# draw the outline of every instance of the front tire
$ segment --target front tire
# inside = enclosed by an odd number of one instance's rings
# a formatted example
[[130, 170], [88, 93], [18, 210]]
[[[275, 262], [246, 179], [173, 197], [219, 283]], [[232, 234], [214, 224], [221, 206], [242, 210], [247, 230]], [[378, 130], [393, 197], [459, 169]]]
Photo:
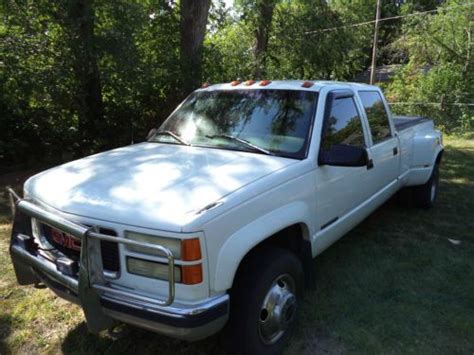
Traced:
[[297, 316], [297, 311], [301, 300], [303, 288], [303, 269], [300, 260], [292, 253], [283, 249], [270, 247], [253, 253], [247, 258], [239, 271], [231, 293], [231, 306], [229, 323], [226, 330], [226, 344], [230, 353], [241, 354], [276, 354], [280, 353], [294, 328]]
[[429, 179], [425, 184], [415, 187], [413, 191], [413, 196], [415, 205], [420, 208], [428, 209], [434, 206], [438, 195], [439, 183], [439, 165], [435, 164], [431, 175]]

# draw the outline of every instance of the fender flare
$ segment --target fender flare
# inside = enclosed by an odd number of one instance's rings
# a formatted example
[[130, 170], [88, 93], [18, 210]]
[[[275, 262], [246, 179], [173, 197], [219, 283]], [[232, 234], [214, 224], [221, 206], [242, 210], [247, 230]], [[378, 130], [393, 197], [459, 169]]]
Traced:
[[433, 155], [432, 164], [433, 170], [436, 164], [436, 163], [441, 162], [444, 152], [444, 147], [442, 141], [443, 137], [442, 136], [442, 132], [438, 130], [434, 130], [437, 134], [436, 139], [435, 151]]
[[[229, 237], [220, 250], [216, 263], [214, 281], [213, 283], [215, 291], [223, 291], [231, 289], [235, 275], [240, 264], [244, 257], [257, 245], [269, 237], [289, 226], [297, 224], [303, 224], [308, 228], [311, 215], [307, 204], [301, 201], [297, 201], [283, 206], [264, 215], [241, 228]], [[304, 233], [304, 238], [309, 238], [310, 233]]]
[[434, 156], [433, 164], [433, 168], [436, 163], [441, 162], [444, 153], [444, 149], [443, 147], [439, 147], [436, 152]]
[[431, 166], [431, 170], [429, 174], [424, 183], [427, 183], [430, 178], [431, 177], [435, 167], [439, 160], [440, 163], [444, 153], [444, 149], [442, 146], [438, 146], [435, 151], [434, 157], [433, 157]]

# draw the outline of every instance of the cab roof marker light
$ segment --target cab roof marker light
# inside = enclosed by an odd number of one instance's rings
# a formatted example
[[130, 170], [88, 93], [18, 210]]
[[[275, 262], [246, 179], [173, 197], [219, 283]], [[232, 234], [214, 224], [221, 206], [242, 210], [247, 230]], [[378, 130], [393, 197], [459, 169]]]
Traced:
[[272, 82], [269, 80], [264, 80], [260, 81], [259, 85], [262, 86], [266, 86], [270, 84]]
[[236, 86], [240, 84], [242, 82], [238, 80], [235, 80], [231, 82], [230, 85], [232, 86]]
[[246, 81], [245, 81], [244, 85], [249, 86], [253, 85], [255, 82], [254, 80], [248, 80]]
[[206, 88], [210, 86], [210, 83], [206, 82], [202, 84], [201, 88]]
[[305, 81], [301, 86], [305, 88], [309, 88], [313, 86], [314, 84], [314, 83], [309, 81]]

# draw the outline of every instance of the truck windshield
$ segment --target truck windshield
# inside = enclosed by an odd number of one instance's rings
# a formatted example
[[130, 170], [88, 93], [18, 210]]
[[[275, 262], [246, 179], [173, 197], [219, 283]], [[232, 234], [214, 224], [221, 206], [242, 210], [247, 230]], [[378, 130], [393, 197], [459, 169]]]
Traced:
[[193, 145], [214, 148], [240, 150], [263, 154], [269, 154], [300, 159], [305, 157], [311, 128], [317, 103], [318, 93], [314, 92], [297, 90], [285, 90], [257, 89], [255, 90], [229, 90], [203, 91], [194, 93], [162, 124], [157, 133], [149, 141], [156, 142]]

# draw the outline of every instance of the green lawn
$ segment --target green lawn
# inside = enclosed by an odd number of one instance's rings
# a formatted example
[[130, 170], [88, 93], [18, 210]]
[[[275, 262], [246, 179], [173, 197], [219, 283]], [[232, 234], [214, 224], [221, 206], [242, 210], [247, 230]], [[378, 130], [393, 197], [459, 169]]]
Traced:
[[[318, 290], [306, 294], [299, 327], [287, 350], [288, 353], [407, 353], [446, 354], [457, 353], [474, 354], [474, 139], [448, 138], [441, 173], [441, 189], [437, 206], [430, 211], [418, 210], [391, 200], [341, 240], [316, 259]], [[117, 339], [107, 334], [96, 336], [88, 334], [79, 308], [53, 296], [49, 290], [17, 286], [7, 252], [10, 228], [7, 208], [1, 206], [6, 200], [0, 191], [0, 316], [0, 354], [15, 353], [153, 353], [221, 353], [216, 336], [201, 342], [191, 344], [169, 339], [131, 327], [124, 327], [122, 334]], [[0, 188], [9, 183], [19, 183], [12, 177], [0, 177]], [[461, 241], [459, 245], [452, 244], [447, 238]]]

